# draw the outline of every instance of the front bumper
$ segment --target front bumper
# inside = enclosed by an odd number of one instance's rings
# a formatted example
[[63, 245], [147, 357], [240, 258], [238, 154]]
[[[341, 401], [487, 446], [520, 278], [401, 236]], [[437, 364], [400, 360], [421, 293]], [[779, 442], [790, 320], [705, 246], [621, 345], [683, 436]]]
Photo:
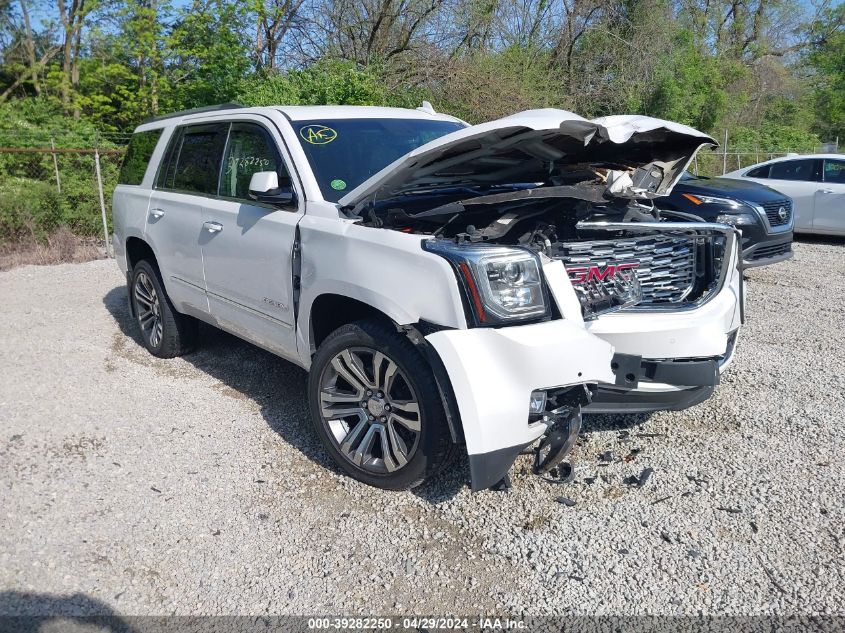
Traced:
[[780, 235], [774, 236], [778, 239], [768, 239], [756, 242], [744, 248], [742, 253], [743, 261], [743, 267], [748, 268], [772, 264], [787, 260], [793, 257], [792, 245], [793, 239], [793, 234], [790, 230], [787, 235]]
[[728, 338], [728, 346], [724, 355], [709, 359], [697, 359], [684, 361], [672, 360], [659, 361], [645, 360], [638, 356], [615, 354], [612, 364], [616, 377], [615, 385], [600, 385], [590, 405], [584, 408], [584, 413], [606, 413], [627, 414], [651, 412], [661, 410], [683, 410], [707, 400], [713, 393], [720, 380], [720, 374], [732, 361], [738, 332], [733, 332]]
[[640, 362], [634, 366], [634, 381], [619, 380], [629, 372], [618, 372], [613, 384], [600, 385], [592, 403], [583, 409], [585, 413], [638, 413], [662, 410], [681, 410], [703, 402], [712, 394], [721, 374], [731, 364], [739, 329], [744, 321], [745, 291], [738, 252], [736, 248], [728, 265], [730, 274], [720, 292], [704, 305], [690, 309], [667, 312], [633, 310], [604, 315], [585, 324], [589, 331], [613, 345], [617, 354], [639, 357]]
[[[469, 457], [473, 490], [491, 487], [505, 475], [519, 452], [542, 436], [549, 426], [541, 422], [528, 423], [531, 392], [589, 383], [600, 384], [600, 394], [607, 391], [606, 410], [630, 412], [687, 407], [709, 397], [721, 371], [728, 366], [744, 311], [744, 292], [738, 250], [734, 246], [721, 290], [709, 302], [693, 308], [671, 312], [645, 311], [619, 311], [585, 323], [581, 316], [580, 305], [560, 260], [544, 262], [543, 271], [550, 292], [563, 318], [536, 324], [495, 329], [441, 330], [425, 337], [438, 356], [452, 385]], [[619, 386], [611, 365], [615, 352], [641, 358], [634, 385]], [[675, 361], [703, 361], [695, 372]], [[600, 412], [598, 404], [587, 407], [585, 411]], [[613, 398], [619, 403], [611, 408]]]
[[544, 390], [590, 383], [612, 383], [616, 380], [611, 370], [612, 346], [587, 332], [581, 324], [562, 319], [542, 323], [497, 329], [487, 328], [439, 331], [424, 337], [437, 353], [447, 372], [457, 405], [470, 462], [473, 490], [480, 490], [493, 485], [505, 475], [519, 452], [546, 432], [548, 426], [541, 422], [529, 423], [529, 402], [532, 391]]

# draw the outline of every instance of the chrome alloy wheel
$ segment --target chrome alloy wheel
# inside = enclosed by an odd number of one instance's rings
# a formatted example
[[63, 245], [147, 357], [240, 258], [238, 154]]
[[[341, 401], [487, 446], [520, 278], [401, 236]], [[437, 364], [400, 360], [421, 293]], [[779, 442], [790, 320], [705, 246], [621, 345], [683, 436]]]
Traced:
[[384, 474], [400, 469], [410, 461], [418, 447], [421, 431], [421, 417], [418, 397], [404, 373], [394, 361], [378, 350], [365, 347], [351, 347], [338, 353], [323, 370], [320, 380], [320, 413], [322, 421], [345, 458], [368, 472]]
[[162, 340], [163, 328], [160, 301], [152, 281], [145, 272], [139, 272], [136, 278], [134, 292], [137, 317], [144, 337], [152, 348], [158, 348]]

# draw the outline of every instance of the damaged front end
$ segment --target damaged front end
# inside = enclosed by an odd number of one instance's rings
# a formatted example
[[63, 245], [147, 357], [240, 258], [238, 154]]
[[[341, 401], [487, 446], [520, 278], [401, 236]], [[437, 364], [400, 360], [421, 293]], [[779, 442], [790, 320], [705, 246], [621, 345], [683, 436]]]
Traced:
[[527, 446], [537, 443], [535, 471], [545, 474], [560, 464], [577, 440], [582, 412], [602, 385], [618, 386], [620, 377], [612, 346], [588, 327], [602, 316], [643, 311], [680, 311], [706, 304], [725, 284], [736, 238], [730, 227], [675, 221], [657, 211], [652, 200], [669, 192], [700, 147], [716, 141], [692, 128], [647, 117], [608, 117], [591, 121], [560, 110], [527, 112], [449, 134], [402, 157], [339, 200], [343, 211], [364, 226], [423, 236], [423, 249], [451, 262], [463, 296], [468, 330], [438, 331], [425, 337], [442, 361], [454, 389], [468, 451], [474, 490], [490, 486], [504, 477], [517, 455]]

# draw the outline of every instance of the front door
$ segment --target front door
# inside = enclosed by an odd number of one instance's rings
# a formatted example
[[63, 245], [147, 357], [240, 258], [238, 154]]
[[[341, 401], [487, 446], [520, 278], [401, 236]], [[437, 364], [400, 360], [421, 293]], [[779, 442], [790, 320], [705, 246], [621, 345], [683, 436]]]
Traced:
[[300, 208], [278, 208], [251, 200], [248, 194], [250, 179], [255, 172], [276, 170], [281, 186], [291, 186], [291, 179], [280, 150], [281, 140], [277, 132], [257, 121], [239, 120], [232, 122], [221, 168], [218, 195], [206, 201], [203, 210], [203, 231], [200, 241], [204, 266], [206, 287], [211, 313], [220, 326], [282, 356], [296, 359], [295, 325], [293, 299], [292, 258], [297, 224], [301, 216]]
[[815, 208], [813, 228], [818, 231], [828, 233], [836, 233], [845, 235], [845, 160], [833, 159], [824, 159], [823, 181], [816, 194]]
[[787, 161], [780, 161], [771, 164], [768, 180], [763, 183], [788, 196], [793, 200], [794, 225], [796, 231], [811, 231], [813, 226], [815, 199], [815, 193], [820, 183], [818, 183], [820, 166], [818, 161], [814, 159], [798, 159]]

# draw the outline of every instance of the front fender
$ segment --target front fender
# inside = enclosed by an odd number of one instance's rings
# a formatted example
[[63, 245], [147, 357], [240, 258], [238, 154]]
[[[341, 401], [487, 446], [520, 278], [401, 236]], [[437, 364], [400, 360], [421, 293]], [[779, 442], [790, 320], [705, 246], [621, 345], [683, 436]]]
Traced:
[[400, 326], [425, 321], [445, 327], [466, 328], [463, 305], [453, 270], [447, 260], [422, 250], [421, 243], [425, 236], [404, 234], [396, 231], [359, 226], [350, 220], [310, 216], [306, 214], [299, 224], [301, 251], [300, 293], [297, 320], [297, 343], [300, 359], [306, 368], [310, 366], [311, 348], [310, 333], [311, 309], [318, 296], [329, 293], [356, 299], [382, 312]]

